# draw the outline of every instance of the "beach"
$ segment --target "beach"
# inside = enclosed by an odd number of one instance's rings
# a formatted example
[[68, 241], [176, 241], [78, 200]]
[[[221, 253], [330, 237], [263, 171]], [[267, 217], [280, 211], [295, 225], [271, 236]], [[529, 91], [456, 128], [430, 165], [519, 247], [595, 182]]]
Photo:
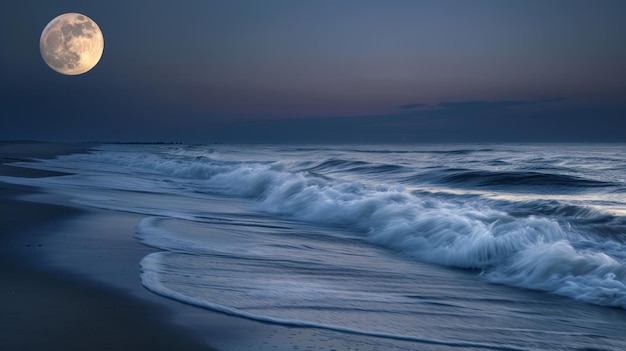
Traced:
[[455, 145], [299, 145], [291, 146], [13, 143], [0, 145], [0, 176], [3, 282], [0, 345], [19, 350], [61, 349], [240, 350], [418, 350], [489, 349], [501, 350], [584, 349], [600, 344], [607, 350], [621, 350], [625, 344], [624, 234], [623, 197], [623, 145], [537, 145], [533, 144]]
[[[83, 276], [55, 271], [42, 265], [37, 256], [44, 250], [41, 238], [61, 224], [85, 215], [84, 211], [65, 206], [18, 200], [24, 195], [38, 193], [36, 188], [0, 183], [0, 217], [1, 243], [0, 267], [2, 279], [0, 298], [3, 312], [0, 316], [0, 344], [4, 350], [112, 350], [148, 349], [153, 350], [210, 350], [209, 346], [203, 346], [188, 332], [172, 324], [170, 312], [164, 307], [130, 295], [127, 291], [106, 286]], [[88, 150], [89, 145], [37, 143], [0, 143], [0, 174], [15, 177], [35, 177], [58, 176], [62, 173], [7, 166], [6, 162], [23, 161], [32, 158], [47, 158], [58, 154], [78, 152]], [[130, 238], [123, 245], [141, 246]]]
[[[156, 250], [134, 239], [135, 227], [143, 216], [78, 206], [66, 196], [35, 187], [0, 181], [0, 269], [2, 280], [0, 287], [0, 303], [3, 312], [0, 316], [0, 348], [8, 350], [208, 350], [280, 350], [309, 349], [336, 350], [358, 348], [362, 350], [377, 350], [380, 342], [375, 338], [345, 335], [331, 331], [263, 323], [203, 309], [160, 296], [145, 289], [141, 284], [139, 263], [143, 257]], [[87, 152], [93, 144], [71, 144], [28, 142], [0, 142], [0, 176], [31, 178], [63, 176], [67, 173], [6, 165], [11, 163], [45, 159], [65, 154]], [[411, 349], [410, 343], [398, 342], [407, 349]]]

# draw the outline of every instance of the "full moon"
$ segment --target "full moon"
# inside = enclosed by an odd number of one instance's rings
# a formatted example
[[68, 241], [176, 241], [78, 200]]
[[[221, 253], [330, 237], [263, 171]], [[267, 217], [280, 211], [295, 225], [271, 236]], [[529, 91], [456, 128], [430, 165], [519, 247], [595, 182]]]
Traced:
[[40, 50], [43, 59], [50, 68], [60, 73], [68, 75], [76, 75], [84, 73], [92, 69], [100, 61], [104, 47], [104, 41], [102, 33], [98, 26], [93, 20], [86, 16], [78, 13], [67, 13], [54, 18], [44, 29], [40, 38]]

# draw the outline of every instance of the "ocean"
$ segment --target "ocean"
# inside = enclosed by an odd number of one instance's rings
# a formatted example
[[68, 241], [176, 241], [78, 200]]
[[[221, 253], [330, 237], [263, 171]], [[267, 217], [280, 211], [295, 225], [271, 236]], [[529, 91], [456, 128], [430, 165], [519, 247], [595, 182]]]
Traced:
[[261, 322], [323, 330], [375, 340], [380, 350], [476, 349], [517, 350], [626, 350], [626, 145], [618, 144], [235, 145], [138, 145], [111, 144], [98, 146], [90, 153], [66, 155], [25, 166], [68, 172], [74, 175], [26, 180], [29, 184], [69, 195], [77, 206], [140, 214], [134, 238], [156, 250], [142, 259], [138, 273], [145, 288], [156, 294], [206, 309]]

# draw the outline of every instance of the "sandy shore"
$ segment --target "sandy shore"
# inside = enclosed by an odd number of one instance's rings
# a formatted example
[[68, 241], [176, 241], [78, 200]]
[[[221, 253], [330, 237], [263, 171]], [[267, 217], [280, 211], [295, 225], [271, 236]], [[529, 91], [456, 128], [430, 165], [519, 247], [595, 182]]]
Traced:
[[[83, 216], [82, 210], [65, 206], [17, 200], [17, 198], [38, 191], [33, 188], [0, 183], [0, 275], [2, 279], [0, 286], [0, 349], [5, 350], [210, 350], [209, 346], [201, 346], [196, 337], [171, 322], [171, 312], [159, 304], [134, 297], [124, 291], [88, 280], [76, 275], [64, 275], [41, 266], [41, 262], [26, 254], [43, 248], [40, 240], [49, 227]], [[87, 150], [89, 145], [72, 144], [16, 143], [0, 143], [0, 175], [16, 177], [42, 177], [60, 175], [56, 172], [43, 171], [5, 165], [7, 163], [35, 158], [45, 158], [64, 153], [73, 153]]]

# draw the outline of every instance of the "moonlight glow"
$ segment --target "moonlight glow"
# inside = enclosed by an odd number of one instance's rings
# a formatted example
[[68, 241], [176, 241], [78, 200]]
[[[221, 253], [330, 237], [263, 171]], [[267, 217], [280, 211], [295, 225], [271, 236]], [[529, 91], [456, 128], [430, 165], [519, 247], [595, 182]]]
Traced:
[[76, 13], [67, 13], [54, 18], [44, 29], [41, 35], [40, 42], [40, 48], [41, 54], [44, 60], [51, 68], [60, 73], [68, 75], [76, 75], [84, 73], [93, 68], [100, 60], [104, 47], [104, 42], [102, 32], [96, 23], [88, 17], [84, 15]]

